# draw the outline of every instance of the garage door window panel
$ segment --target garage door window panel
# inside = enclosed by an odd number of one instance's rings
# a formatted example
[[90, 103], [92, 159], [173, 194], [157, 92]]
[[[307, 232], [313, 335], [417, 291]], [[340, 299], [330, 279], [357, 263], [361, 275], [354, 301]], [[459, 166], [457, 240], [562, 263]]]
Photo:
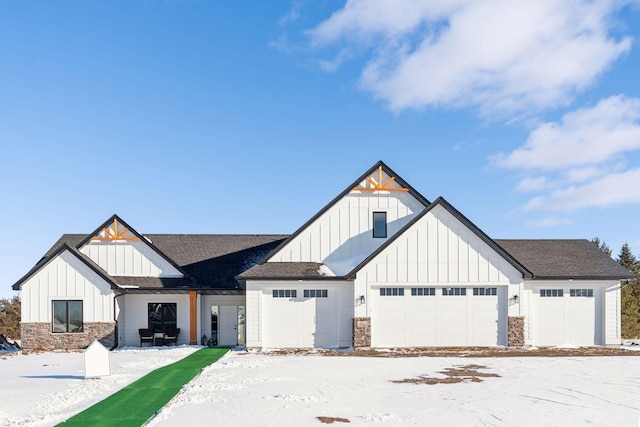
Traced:
[[540, 297], [563, 297], [563, 289], [541, 289], [540, 292]]
[[442, 295], [445, 296], [465, 296], [466, 294], [466, 288], [443, 288], [442, 291]]
[[593, 297], [593, 289], [570, 289], [570, 297]]
[[414, 296], [435, 296], [435, 288], [411, 288], [411, 295]]
[[272, 297], [275, 298], [296, 298], [297, 296], [297, 290], [293, 290], [287, 289], [288, 290], [280, 289], [274, 289], [272, 292]]
[[380, 288], [380, 296], [404, 296], [404, 288]]
[[473, 288], [473, 295], [476, 296], [496, 296], [497, 294], [497, 288], [493, 287], [495, 288]]
[[322, 290], [304, 290], [304, 298], [327, 298], [328, 296], [328, 291], [329, 290], [326, 289]]

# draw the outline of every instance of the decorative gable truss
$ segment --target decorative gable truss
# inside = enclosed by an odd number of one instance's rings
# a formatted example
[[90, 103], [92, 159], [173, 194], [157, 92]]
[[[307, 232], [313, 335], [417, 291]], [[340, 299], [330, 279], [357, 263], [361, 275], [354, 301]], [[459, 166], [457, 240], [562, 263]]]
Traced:
[[[267, 258], [266, 262], [312, 262], [324, 264], [334, 275], [339, 276], [346, 274], [397, 232], [430, 203], [382, 162], [378, 162], [299, 229]], [[374, 217], [379, 221], [384, 221], [384, 233], [374, 235]]]
[[113, 215], [78, 245], [79, 250], [112, 276], [154, 277], [181, 278], [187, 276], [184, 272], [176, 263], [154, 246], [152, 242], [137, 232], [116, 215]]

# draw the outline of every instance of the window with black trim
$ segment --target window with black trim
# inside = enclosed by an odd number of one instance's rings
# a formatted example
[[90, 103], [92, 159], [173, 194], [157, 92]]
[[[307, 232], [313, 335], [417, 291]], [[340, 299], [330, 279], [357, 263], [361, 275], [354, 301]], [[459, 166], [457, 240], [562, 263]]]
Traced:
[[593, 297], [593, 289], [570, 289], [570, 297]]
[[466, 288], [443, 288], [442, 291], [442, 295], [445, 296], [465, 296], [466, 294]]
[[285, 289], [287, 290], [281, 289], [274, 289], [272, 292], [272, 297], [275, 298], [296, 298], [297, 296], [297, 290]]
[[395, 287], [397, 288], [380, 288], [380, 295], [383, 296], [403, 296], [404, 294], [404, 288], [399, 288]]
[[148, 328], [156, 332], [162, 333], [167, 331], [169, 329], [177, 329], [177, 303], [148, 303]]
[[328, 290], [324, 289], [325, 290], [304, 290], [304, 298], [327, 298], [328, 296]]
[[435, 288], [411, 288], [411, 295], [414, 296], [435, 296]]
[[563, 289], [541, 289], [540, 292], [540, 297], [563, 297]]
[[52, 332], [57, 333], [78, 333], [83, 332], [83, 301], [79, 300], [59, 300], [55, 301], [52, 301]]
[[387, 216], [386, 212], [373, 212], [373, 238], [387, 238]]
[[476, 296], [493, 296], [497, 295], [497, 288], [493, 287], [495, 288], [473, 288], [473, 295]]

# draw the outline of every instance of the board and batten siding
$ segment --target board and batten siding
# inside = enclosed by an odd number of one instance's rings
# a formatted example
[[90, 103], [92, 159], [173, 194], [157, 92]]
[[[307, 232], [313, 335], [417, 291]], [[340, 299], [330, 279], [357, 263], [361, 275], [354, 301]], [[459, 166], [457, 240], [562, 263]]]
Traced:
[[605, 301], [604, 305], [605, 339], [605, 345], [619, 345], [622, 343], [621, 336], [621, 288], [620, 283], [616, 281], [617, 282], [610, 282], [604, 285], [604, 289]]
[[152, 249], [145, 243], [141, 241], [91, 241], [81, 248], [80, 250], [110, 275], [115, 276], [158, 277], [184, 277], [174, 266]]
[[315, 221], [278, 251], [269, 261], [278, 262], [316, 262], [323, 263], [337, 275], [344, 275], [385, 242], [387, 238], [372, 238], [372, 212], [387, 212], [387, 237], [393, 235], [425, 207], [420, 202], [407, 192], [364, 192], [352, 191], [332, 206]]
[[83, 322], [114, 322], [114, 294], [109, 284], [75, 256], [68, 251], [63, 251], [55, 258], [25, 282], [21, 287], [22, 313], [21, 321], [25, 323], [46, 322], [52, 322], [52, 300], [83, 300]]
[[[515, 269], [511, 264], [443, 207], [436, 206], [409, 229], [400, 236], [358, 272], [355, 282], [355, 295], [368, 295], [371, 285], [380, 285], [404, 283], [444, 284], [459, 286], [469, 285], [488, 286], [504, 285], [509, 287], [508, 293], [517, 292], [522, 281], [522, 273]], [[356, 316], [366, 316], [366, 305], [356, 307]]]
[[176, 303], [177, 315], [177, 327], [181, 329], [178, 338], [177, 345], [188, 345], [190, 338], [190, 302], [188, 293], [174, 294], [166, 294], [127, 294], [124, 308], [126, 321], [125, 330], [125, 341], [118, 344], [121, 346], [140, 346], [139, 334], [138, 329], [144, 328], [148, 328], [148, 303]]

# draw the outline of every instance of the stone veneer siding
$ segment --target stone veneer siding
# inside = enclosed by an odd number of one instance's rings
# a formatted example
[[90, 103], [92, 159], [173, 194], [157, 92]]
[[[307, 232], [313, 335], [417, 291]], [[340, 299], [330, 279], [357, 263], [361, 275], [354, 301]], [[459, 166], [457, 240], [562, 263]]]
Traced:
[[371, 347], [371, 319], [368, 317], [354, 317], [353, 320], [353, 348]]
[[51, 323], [21, 323], [21, 340], [23, 349], [84, 349], [95, 340], [100, 341], [105, 347], [110, 348], [115, 345], [115, 322], [87, 322], [83, 324], [84, 332], [76, 333], [51, 333]]
[[524, 346], [525, 342], [524, 331], [524, 317], [519, 316], [515, 317], [508, 317], [508, 346], [520, 347]]

